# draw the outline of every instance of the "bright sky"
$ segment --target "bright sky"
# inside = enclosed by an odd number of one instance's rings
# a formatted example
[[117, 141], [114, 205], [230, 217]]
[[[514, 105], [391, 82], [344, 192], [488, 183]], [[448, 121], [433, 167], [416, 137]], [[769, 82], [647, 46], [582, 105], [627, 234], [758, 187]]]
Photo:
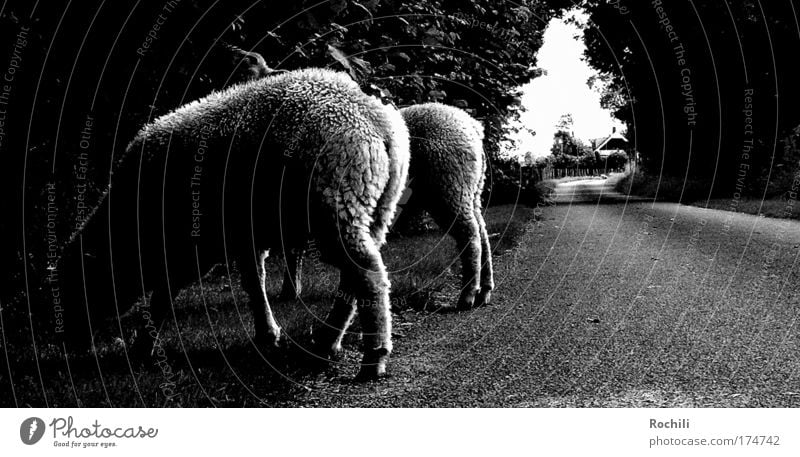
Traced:
[[[619, 132], [624, 130], [624, 125], [612, 117], [611, 113], [600, 107], [600, 94], [587, 87], [587, 80], [596, 73], [583, 59], [585, 46], [582, 40], [582, 29], [576, 24], [567, 24], [565, 20], [553, 19], [545, 31], [543, 44], [538, 53], [537, 65], [548, 73], [523, 86], [522, 106], [526, 111], [522, 113], [521, 120], [524, 126], [536, 132], [536, 136], [531, 136], [525, 130], [521, 135], [522, 155], [531, 150], [534, 158], [549, 155], [557, 125], [563, 114], [571, 114], [574, 122], [573, 129], [574, 135], [590, 145], [590, 139], [608, 136], [615, 126]], [[587, 17], [584, 13], [572, 13], [585, 25]]]

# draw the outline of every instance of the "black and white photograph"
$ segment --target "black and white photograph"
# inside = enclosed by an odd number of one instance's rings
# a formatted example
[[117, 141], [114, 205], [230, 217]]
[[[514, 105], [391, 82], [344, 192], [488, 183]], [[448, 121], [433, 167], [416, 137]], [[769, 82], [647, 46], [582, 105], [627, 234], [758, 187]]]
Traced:
[[[448, 422], [433, 441], [480, 430], [502, 430], [523, 418], [588, 418], [636, 417], [629, 449], [633, 454], [798, 455], [791, 432], [800, 392], [800, 2], [780, 0], [0, 0], [0, 405], [4, 419], [0, 453], [66, 448], [117, 448], [103, 452], [153, 452], [175, 435], [180, 419], [160, 428], [153, 420], [186, 417], [232, 425], [237, 411], [214, 413], [215, 408], [235, 408], [252, 421], [310, 407], [307, 418], [342, 410], [341, 424], [383, 421], [395, 451], [411, 448], [417, 428], [433, 438], [436, 421]], [[744, 428], [711, 429], [705, 413], [749, 420]], [[519, 456], [558, 450], [533, 441]], [[311, 424], [295, 439], [298, 453], [315, 428]], [[577, 434], [559, 446], [588, 446]], [[489, 431], [485, 441], [513, 445]], [[203, 432], [193, 446], [218, 440]], [[173, 417], [173, 407], [195, 411]], [[605, 444], [593, 449], [615, 455]], [[136, 408], [135, 416], [115, 415]]]

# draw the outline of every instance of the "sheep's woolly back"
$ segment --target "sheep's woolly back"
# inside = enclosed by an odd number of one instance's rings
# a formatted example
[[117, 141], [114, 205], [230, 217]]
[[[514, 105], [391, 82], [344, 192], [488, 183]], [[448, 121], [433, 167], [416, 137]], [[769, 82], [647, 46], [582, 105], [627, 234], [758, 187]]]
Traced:
[[[485, 162], [482, 143], [483, 137], [483, 126], [466, 112], [458, 108], [437, 103], [426, 103], [403, 108], [401, 114], [406, 122], [410, 137], [412, 152], [411, 173], [415, 180], [422, 180], [424, 185], [436, 188], [445, 193], [442, 197], [451, 202], [471, 201], [482, 191], [485, 171]], [[435, 170], [437, 175], [431, 175], [431, 170]]]
[[[246, 162], [250, 160], [250, 174], [257, 163], [260, 168], [255, 184], [263, 186], [264, 175], [275, 181], [268, 190], [277, 193], [283, 166], [295, 171], [290, 180], [298, 181], [311, 176], [311, 198], [322, 207], [324, 217], [333, 216], [345, 239], [361, 228], [367, 228], [378, 243], [382, 244], [407, 177], [409, 156], [408, 134], [399, 111], [363, 93], [357, 84], [346, 74], [323, 69], [304, 69], [274, 75], [236, 85], [185, 105], [145, 126], [128, 147], [127, 155], [142, 154], [143, 163], [152, 163], [151, 168], [190, 169], [191, 157], [201, 146], [209, 151], [204, 161], [204, 174], [213, 169], [211, 180], [221, 182], [228, 174], [224, 192], [227, 196], [231, 185], [250, 185]], [[238, 174], [231, 172], [231, 160], [241, 162]], [[306, 202], [301, 200], [306, 195], [298, 195], [296, 205], [300, 209]], [[179, 175], [169, 180], [190, 179]], [[165, 155], [171, 156], [168, 168]], [[251, 190], [242, 188], [243, 195]]]
[[[239, 83], [189, 103], [159, 118], [142, 128], [129, 146], [138, 145], [145, 140], [165, 146], [164, 140], [175, 132], [179, 134], [199, 134], [201, 127], [213, 128], [215, 137], [246, 133], [255, 129], [269, 128], [271, 136], [291, 138], [283, 143], [291, 146], [293, 136], [295, 142], [300, 136], [296, 130], [311, 126], [312, 121], [318, 121], [320, 128], [342, 125], [342, 119], [335, 118], [337, 105], [342, 105], [338, 111], [348, 110], [353, 103], [374, 112], [379, 104], [362, 93], [356, 83], [346, 74], [323, 69], [311, 68], [278, 74], [256, 80]], [[279, 130], [273, 122], [281, 119], [295, 122], [294, 128]], [[363, 121], [359, 123], [353, 127], [363, 127]], [[352, 112], [347, 118], [357, 113]]]
[[484, 137], [483, 125], [462, 109], [439, 103], [425, 103], [406, 107], [401, 110], [402, 115], [405, 120], [414, 124], [415, 129], [430, 131], [440, 131], [441, 134], [429, 136], [431, 138], [442, 137], [452, 135], [462, 135], [470, 141], [482, 141]]

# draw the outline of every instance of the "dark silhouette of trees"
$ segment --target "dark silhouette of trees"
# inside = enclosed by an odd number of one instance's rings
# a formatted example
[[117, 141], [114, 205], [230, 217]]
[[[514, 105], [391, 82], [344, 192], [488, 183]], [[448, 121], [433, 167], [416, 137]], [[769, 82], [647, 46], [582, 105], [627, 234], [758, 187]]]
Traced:
[[[572, 3], [566, 0], [505, 2], [486, 0], [333, 0], [329, 1], [171, 0], [140, 2], [117, 0], [109, 1], [4, 2], [0, 9], [0, 36], [4, 45], [0, 74], [7, 68], [14, 72], [14, 81], [0, 87], [2, 118], [0, 185], [0, 235], [3, 239], [0, 266], [5, 273], [0, 281], [0, 303], [4, 305], [35, 291], [46, 271], [48, 249], [65, 244], [86, 207], [90, 208], [107, 182], [110, 168], [135, 132], [149, 120], [226, 85], [236, 72], [224, 50], [230, 45], [262, 54], [271, 67], [289, 70], [309, 66], [333, 67], [349, 72], [367, 90], [376, 89], [399, 105], [437, 99], [467, 109], [487, 124], [487, 152], [495, 153], [505, 119], [517, 110], [516, 88], [538, 75], [534, 60], [548, 21]], [[55, 212], [47, 212], [48, 202]]]
[[604, 100], [628, 126], [629, 136], [642, 155], [646, 167], [652, 174], [661, 172], [680, 177], [687, 175], [713, 185], [715, 193], [728, 195], [745, 190], [757, 195], [767, 188], [767, 179], [778, 165], [795, 166], [789, 153], [785, 155], [782, 141], [800, 121], [797, 105], [800, 68], [795, 64], [800, 37], [796, 8], [792, 1], [758, 2], [747, 0], [612, 2], [590, 0], [583, 3], [590, 14], [590, 25], [585, 34], [588, 62], [602, 73], [607, 86]]

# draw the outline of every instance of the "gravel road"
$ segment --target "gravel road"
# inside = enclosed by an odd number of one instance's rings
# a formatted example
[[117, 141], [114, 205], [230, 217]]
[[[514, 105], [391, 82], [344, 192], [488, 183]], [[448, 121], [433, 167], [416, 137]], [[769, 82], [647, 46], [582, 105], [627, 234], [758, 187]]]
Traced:
[[567, 182], [556, 187], [556, 205], [543, 208], [539, 220], [531, 223], [515, 250], [496, 254], [497, 289], [493, 305], [468, 312], [443, 314], [410, 312], [400, 316], [389, 379], [361, 386], [330, 379], [286, 402], [286, 406], [449, 406], [532, 406], [729, 407], [800, 406], [800, 370], [798, 328], [800, 297], [800, 223], [673, 204], [634, 200], [612, 192], [609, 180]]

